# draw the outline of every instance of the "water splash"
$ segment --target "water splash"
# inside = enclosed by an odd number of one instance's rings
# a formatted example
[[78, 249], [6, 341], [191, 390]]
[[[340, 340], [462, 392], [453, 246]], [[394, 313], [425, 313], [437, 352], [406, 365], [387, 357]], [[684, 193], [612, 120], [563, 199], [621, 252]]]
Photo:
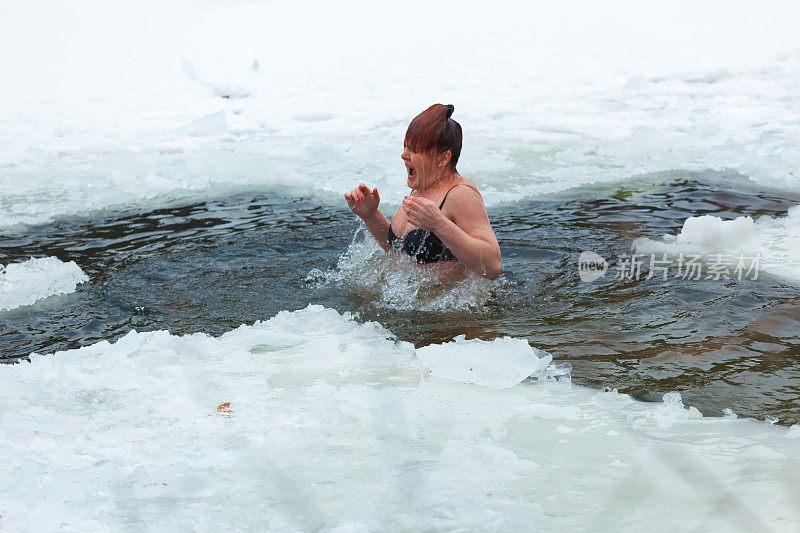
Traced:
[[371, 302], [375, 307], [388, 309], [444, 312], [469, 310], [476, 311], [485, 310], [491, 300], [507, 291], [510, 282], [502, 276], [493, 281], [468, 272], [465, 277], [460, 266], [452, 264], [417, 265], [411, 258], [403, 254], [384, 253], [362, 224], [356, 231], [348, 248], [339, 258], [335, 268], [325, 271], [316, 268], [310, 271], [306, 278], [308, 282], [321, 284], [343, 284], [354, 297]]

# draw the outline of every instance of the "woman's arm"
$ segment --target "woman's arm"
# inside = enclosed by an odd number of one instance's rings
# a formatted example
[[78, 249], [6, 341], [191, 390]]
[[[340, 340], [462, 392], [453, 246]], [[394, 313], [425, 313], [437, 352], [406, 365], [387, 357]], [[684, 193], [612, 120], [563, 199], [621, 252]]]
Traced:
[[452, 252], [460, 262], [464, 264], [467, 269], [490, 279], [496, 279], [502, 271], [502, 264], [499, 246], [489, 226], [489, 230], [492, 234], [491, 238], [485, 235], [480, 235], [484, 232], [475, 232], [472, 236], [446, 217], [443, 217], [441, 224], [432, 230]]
[[403, 205], [411, 222], [417, 227], [433, 231], [467, 269], [493, 280], [498, 277], [502, 269], [500, 248], [490, 224], [483, 202], [477, 194], [470, 190], [461, 191], [458, 187], [452, 191], [448, 197], [448, 211], [452, 213], [455, 220], [451, 220], [431, 201], [421, 197], [411, 196], [405, 198]]
[[389, 251], [388, 236], [388, 230], [391, 222], [378, 210], [376, 209], [373, 215], [368, 217], [361, 217], [370, 233], [384, 251]]
[[377, 188], [370, 190], [363, 182], [359, 187], [344, 195], [350, 209], [363, 220], [369, 232], [384, 251], [389, 251], [388, 238], [388, 232], [390, 224], [389, 220], [384, 216], [378, 208], [380, 199]]

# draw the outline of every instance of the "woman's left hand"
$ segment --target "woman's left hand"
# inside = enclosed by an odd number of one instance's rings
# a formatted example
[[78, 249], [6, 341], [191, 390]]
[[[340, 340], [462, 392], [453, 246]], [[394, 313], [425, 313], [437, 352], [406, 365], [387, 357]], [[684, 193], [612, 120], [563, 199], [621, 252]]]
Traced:
[[403, 202], [403, 208], [409, 221], [418, 228], [434, 232], [445, 217], [434, 202], [425, 198], [417, 196], [406, 196]]

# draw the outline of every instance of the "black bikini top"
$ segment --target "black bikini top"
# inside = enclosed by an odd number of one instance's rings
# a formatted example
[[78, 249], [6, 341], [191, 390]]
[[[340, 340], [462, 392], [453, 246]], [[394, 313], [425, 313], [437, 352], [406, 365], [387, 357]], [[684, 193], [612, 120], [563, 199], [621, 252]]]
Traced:
[[[411, 257], [415, 259], [417, 263], [424, 264], [443, 261], [457, 261], [457, 259], [453, 254], [433, 232], [417, 228], [406, 233], [403, 239], [398, 238], [393, 231], [390, 223], [388, 234], [388, 243], [391, 248], [396, 251], [402, 251]], [[439, 206], [440, 211], [448, 195], [451, 190], [459, 185], [464, 185], [478, 192], [475, 188], [465, 184], [457, 184], [448, 190]]]

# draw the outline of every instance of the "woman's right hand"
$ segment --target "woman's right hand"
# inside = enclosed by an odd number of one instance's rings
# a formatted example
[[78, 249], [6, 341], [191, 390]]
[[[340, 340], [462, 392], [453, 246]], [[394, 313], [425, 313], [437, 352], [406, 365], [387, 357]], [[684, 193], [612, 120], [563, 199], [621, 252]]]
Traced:
[[350, 209], [362, 219], [375, 213], [378, 208], [380, 199], [377, 188], [371, 190], [363, 183], [352, 191], [344, 194], [346, 200]]

